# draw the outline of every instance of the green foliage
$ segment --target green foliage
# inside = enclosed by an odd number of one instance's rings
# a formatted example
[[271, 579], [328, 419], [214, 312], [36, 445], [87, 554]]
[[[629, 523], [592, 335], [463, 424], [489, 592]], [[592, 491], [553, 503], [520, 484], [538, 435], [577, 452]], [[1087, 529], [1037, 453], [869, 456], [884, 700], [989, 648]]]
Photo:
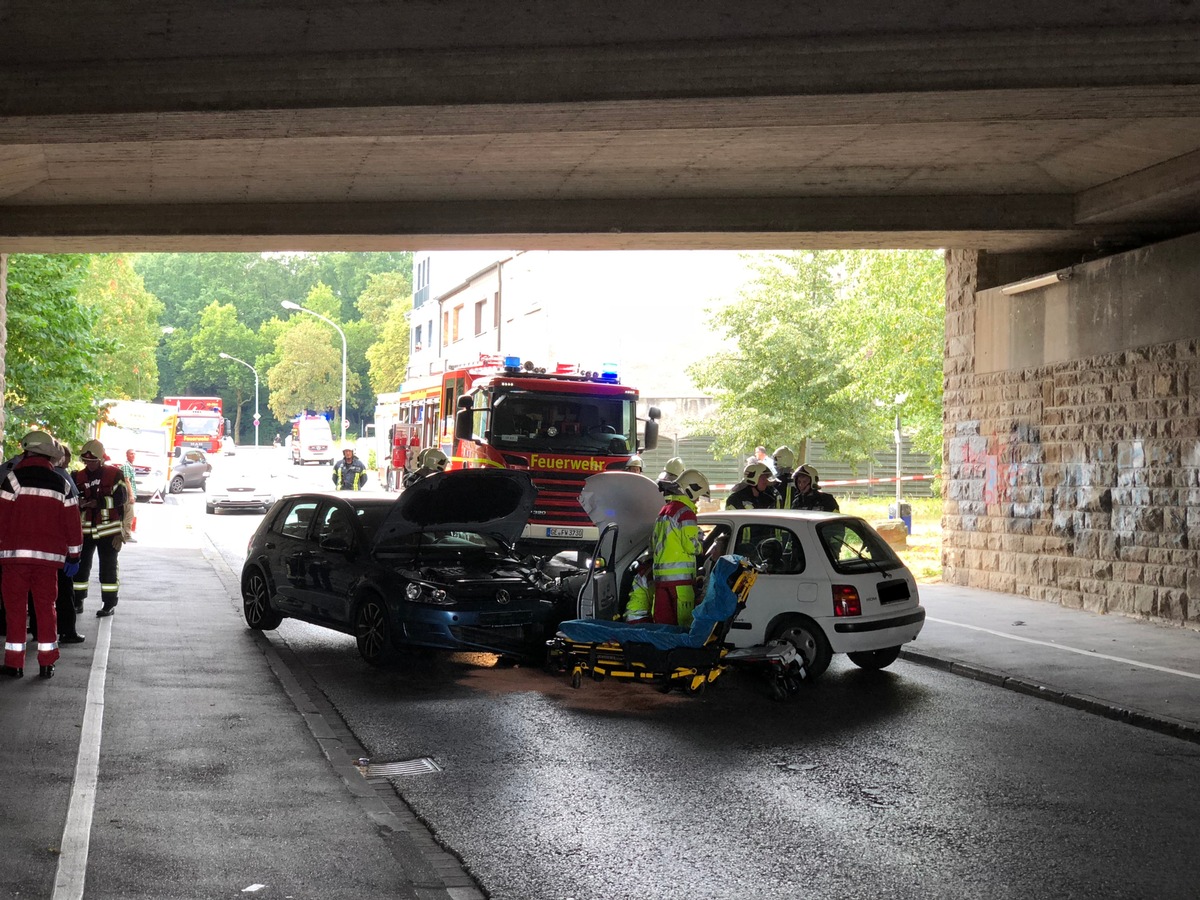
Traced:
[[899, 409], [916, 447], [940, 460], [944, 269], [941, 256], [925, 251], [814, 251], [770, 255], [757, 263], [757, 277], [737, 302], [714, 313], [714, 324], [736, 343], [736, 350], [697, 362], [688, 370], [699, 387], [713, 393], [717, 407], [704, 427], [715, 434], [714, 451], [733, 456], [743, 455], [756, 445], [801, 447], [805, 439], [823, 440], [832, 455], [851, 462], [890, 442], [894, 397], [907, 395]]
[[377, 341], [365, 352], [370, 365], [370, 384], [376, 394], [397, 391], [406, 376], [409, 358], [410, 334], [410, 317], [412, 305], [411, 293], [395, 295], [387, 308], [385, 316], [377, 332]]
[[112, 374], [103, 367], [103, 360], [114, 351], [111, 343], [97, 335], [97, 312], [79, 305], [76, 294], [88, 275], [88, 256], [72, 254], [68, 255], [14, 255], [9, 258], [7, 293], [6, 389], [5, 394], [6, 423], [4, 451], [6, 459], [16, 451], [16, 443], [29, 428], [45, 428], [77, 449], [95, 420], [96, 400], [111, 394]]
[[158, 368], [156, 353], [162, 335], [158, 320], [164, 305], [145, 289], [142, 279], [131, 266], [128, 257], [118, 254], [98, 254], [90, 257], [87, 273], [78, 292], [78, 302], [95, 316], [95, 335], [112, 349], [101, 356], [100, 365], [112, 380], [111, 398], [152, 399], [158, 393]]

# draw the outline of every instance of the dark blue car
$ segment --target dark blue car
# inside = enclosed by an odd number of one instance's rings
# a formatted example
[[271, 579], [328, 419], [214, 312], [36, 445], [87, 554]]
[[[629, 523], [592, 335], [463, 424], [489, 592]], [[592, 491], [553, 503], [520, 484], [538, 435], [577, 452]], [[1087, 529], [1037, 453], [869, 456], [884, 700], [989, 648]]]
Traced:
[[270, 630], [288, 616], [356, 636], [359, 653], [372, 665], [388, 665], [407, 647], [437, 648], [453, 651], [486, 651], [509, 657], [536, 658], [562, 617], [557, 582], [511, 549], [528, 520], [536, 489], [526, 473], [482, 468], [434, 474], [396, 495], [342, 492], [293, 494], [276, 501], [251, 539], [241, 581], [245, 620], [252, 629]]

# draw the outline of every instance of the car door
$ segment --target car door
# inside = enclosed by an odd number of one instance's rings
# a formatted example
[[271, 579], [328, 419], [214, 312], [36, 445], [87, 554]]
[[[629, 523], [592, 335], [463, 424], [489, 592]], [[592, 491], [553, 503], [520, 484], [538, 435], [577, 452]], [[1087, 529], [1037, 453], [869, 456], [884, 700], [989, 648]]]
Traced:
[[364, 561], [361, 543], [356, 533], [355, 513], [348, 503], [338, 500], [326, 500], [317, 511], [315, 529], [308, 559], [309, 578], [305, 589], [315, 614], [330, 623], [349, 624], [352, 583], [360, 576]]
[[729, 552], [748, 558], [758, 567], [759, 573], [748, 597], [745, 609], [734, 623], [729, 636], [734, 646], [745, 647], [765, 642], [773, 624], [783, 615], [797, 613], [812, 616], [818, 604], [821, 571], [811, 565], [801, 537], [803, 527], [782, 526], [776, 523], [769, 526], [748, 524], [743, 520], [732, 524]]
[[182, 464], [178, 471], [182, 475], [185, 488], [196, 488], [201, 486], [203, 479], [204, 461], [203, 454], [199, 451], [193, 449], [185, 451], [181, 460]]
[[312, 618], [309, 606], [308, 587], [312, 549], [311, 535], [315, 530], [313, 524], [320, 501], [316, 498], [302, 497], [294, 500], [289, 508], [283, 511], [277, 519], [272, 544], [268, 550], [275, 593], [274, 599], [280, 611], [302, 618]]

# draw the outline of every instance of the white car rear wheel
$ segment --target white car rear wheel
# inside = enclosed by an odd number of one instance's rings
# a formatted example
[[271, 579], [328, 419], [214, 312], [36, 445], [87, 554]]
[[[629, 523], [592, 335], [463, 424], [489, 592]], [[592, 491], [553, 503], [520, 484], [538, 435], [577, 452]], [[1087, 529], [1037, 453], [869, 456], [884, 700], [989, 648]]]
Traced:
[[803, 617], [789, 617], [780, 622], [769, 635], [768, 640], [785, 640], [794, 645], [804, 660], [806, 675], [809, 680], [815, 679], [825, 672], [831, 660], [832, 652], [828, 641], [819, 627], [810, 619]]

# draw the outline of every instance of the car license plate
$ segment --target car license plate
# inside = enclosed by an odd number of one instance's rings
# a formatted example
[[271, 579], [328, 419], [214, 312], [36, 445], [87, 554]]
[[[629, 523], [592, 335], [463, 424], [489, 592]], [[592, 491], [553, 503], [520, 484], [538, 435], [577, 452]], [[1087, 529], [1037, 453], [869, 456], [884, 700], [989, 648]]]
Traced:
[[559, 538], [582, 539], [584, 535], [583, 528], [559, 527], [546, 527], [546, 537], [551, 538]]
[[908, 600], [911, 596], [907, 582], [902, 580], [895, 581], [887, 581], [878, 583], [878, 589], [879, 599], [881, 604], [886, 604]]

